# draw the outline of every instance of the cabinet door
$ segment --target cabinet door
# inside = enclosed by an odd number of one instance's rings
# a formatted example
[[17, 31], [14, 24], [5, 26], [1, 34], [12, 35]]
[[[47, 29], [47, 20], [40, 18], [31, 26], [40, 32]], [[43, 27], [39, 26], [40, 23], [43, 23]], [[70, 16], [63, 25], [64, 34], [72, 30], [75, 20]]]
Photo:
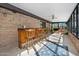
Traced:
[[23, 45], [27, 42], [27, 38], [25, 30], [18, 30], [18, 40], [19, 46], [21, 49]]
[[22, 31], [19, 31], [19, 41], [22, 43], [26, 43], [26, 33], [23, 29]]

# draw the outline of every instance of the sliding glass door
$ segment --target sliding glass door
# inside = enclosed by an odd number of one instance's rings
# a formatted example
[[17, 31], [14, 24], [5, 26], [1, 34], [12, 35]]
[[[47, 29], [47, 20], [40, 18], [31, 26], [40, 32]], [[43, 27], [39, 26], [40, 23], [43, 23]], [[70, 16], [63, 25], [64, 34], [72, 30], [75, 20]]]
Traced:
[[67, 23], [68, 29], [68, 30], [78, 38], [79, 38], [79, 4], [78, 4], [72, 13]]

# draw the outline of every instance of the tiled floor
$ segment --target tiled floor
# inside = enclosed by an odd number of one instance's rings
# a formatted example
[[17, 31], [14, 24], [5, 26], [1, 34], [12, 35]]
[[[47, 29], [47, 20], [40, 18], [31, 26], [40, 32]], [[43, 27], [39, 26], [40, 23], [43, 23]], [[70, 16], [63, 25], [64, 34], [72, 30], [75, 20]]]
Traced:
[[79, 56], [79, 54], [73, 44], [70, 39], [69, 40], [67, 35], [64, 35], [63, 38], [64, 38], [63, 43], [64, 45], [68, 46], [69, 51], [69, 55], [71, 55], [74, 56], [72, 55], [77, 56], [75, 55]]
[[13, 55], [18, 56], [67, 56], [71, 55], [69, 56], [74, 55], [79, 55], [79, 54], [76, 50], [72, 43], [71, 42], [68, 38], [69, 37], [65, 35], [61, 35], [61, 33], [56, 33], [52, 34], [48, 37], [39, 42], [35, 45], [34, 44], [32, 48], [31, 46], [31, 48], [27, 50], [28, 49], [19, 49], [16, 45], [12, 45], [11, 49], [10, 47], [6, 47], [2, 49], [0, 47], [0, 55], [10, 55], [8, 56], [12, 55], [15, 56]]
[[[26, 54], [31, 55], [44, 56], [68, 56], [69, 54], [68, 47], [67, 46], [63, 44], [63, 35], [59, 34], [61, 33], [57, 34], [59, 33], [55, 33], [51, 35], [45, 39], [40, 42], [38, 42], [35, 46], [34, 44], [33, 48], [28, 51], [29, 53], [25, 52], [25, 51], [18, 55], [28, 55]], [[30, 51], [31, 51], [32, 52], [30, 52]]]

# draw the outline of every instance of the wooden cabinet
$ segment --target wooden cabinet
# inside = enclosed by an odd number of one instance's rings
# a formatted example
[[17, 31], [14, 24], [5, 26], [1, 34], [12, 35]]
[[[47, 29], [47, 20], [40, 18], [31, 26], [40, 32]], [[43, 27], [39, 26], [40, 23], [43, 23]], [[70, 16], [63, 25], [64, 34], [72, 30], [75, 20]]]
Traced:
[[27, 41], [27, 35], [24, 29], [18, 29], [18, 38], [19, 48], [22, 48], [22, 45], [26, 43]]
[[18, 38], [19, 48], [21, 48], [27, 44], [28, 46], [28, 42], [29, 42], [35, 38], [35, 29], [31, 28], [33, 29], [29, 28], [30, 29], [27, 28], [23, 29], [19, 28], [18, 31]]
[[[42, 37], [46, 34], [43, 33], [45, 33], [45, 29], [39, 28], [22, 28], [24, 29], [19, 28], [18, 31], [18, 38], [19, 48], [21, 48], [25, 46], [26, 45], [30, 45], [31, 44], [31, 45], [36, 42], [40, 40], [38, 39], [36, 39]], [[30, 41], [30, 44], [29, 43]]]

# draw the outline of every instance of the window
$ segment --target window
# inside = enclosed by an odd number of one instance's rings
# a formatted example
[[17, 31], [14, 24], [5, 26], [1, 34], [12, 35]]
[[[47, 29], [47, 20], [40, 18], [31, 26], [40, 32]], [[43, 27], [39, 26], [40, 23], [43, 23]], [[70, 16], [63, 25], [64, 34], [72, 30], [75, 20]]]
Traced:
[[78, 24], [78, 28], [77, 26], [78, 30], [78, 39], [79, 37], [79, 4], [78, 6], [78, 18], [77, 20]]
[[79, 5], [77, 5], [70, 17], [67, 23], [68, 30], [72, 31], [70, 32], [73, 33], [78, 39], [79, 37]]
[[41, 27], [42, 28], [46, 28], [46, 22], [42, 21], [40, 21]]
[[59, 24], [57, 23], [53, 23], [53, 28], [58, 28], [59, 26]]
[[76, 9], [74, 12], [74, 22], [73, 20], [74, 24], [73, 23], [74, 27], [73, 30], [74, 28], [73, 34], [76, 35]]

